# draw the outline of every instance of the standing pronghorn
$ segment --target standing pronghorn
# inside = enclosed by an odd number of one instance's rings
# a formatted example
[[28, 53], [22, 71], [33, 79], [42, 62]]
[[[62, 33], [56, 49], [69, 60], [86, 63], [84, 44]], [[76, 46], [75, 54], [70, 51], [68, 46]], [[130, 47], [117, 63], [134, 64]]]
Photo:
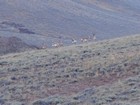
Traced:
[[56, 47], [55, 48], [59, 46], [59, 44], [58, 43], [54, 43], [53, 42], [52, 47]]
[[89, 38], [85, 37], [87, 38], [81, 38], [81, 42], [83, 43], [84, 42], [88, 42]]
[[88, 38], [81, 38], [81, 42], [88, 42]]
[[53, 42], [52, 47], [54, 47], [55, 48], [63, 46], [63, 42], [62, 41], [58, 41], [54, 43]]
[[89, 37], [81, 38], [81, 42], [87, 42], [91, 41], [91, 36], [87, 36]]
[[63, 46], [63, 43], [53, 43], [52, 46], [53, 47], [57, 48]]
[[41, 46], [42, 49], [46, 49], [47, 47], [47, 45], [45, 45]]
[[96, 35], [94, 33], [93, 35], [93, 41], [97, 40], [96, 39]]
[[49, 47], [47, 45], [44, 41], [40, 47], [41, 49], [45, 49]]
[[82, 42], [95, 41], [96, 39], [96, 37], [94, 33], [92, 37], [90, 36], [83, 38], [81, 38], [81, 42]]
[[77, 42], [77, 40], [73, 38], [72, 39], [72, 44], [76, 44]]

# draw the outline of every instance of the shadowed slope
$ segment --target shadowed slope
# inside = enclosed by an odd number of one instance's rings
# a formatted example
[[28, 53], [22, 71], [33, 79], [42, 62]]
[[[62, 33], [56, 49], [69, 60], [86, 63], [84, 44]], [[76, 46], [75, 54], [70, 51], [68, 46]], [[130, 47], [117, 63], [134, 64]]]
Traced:
[[19, 52], [33, 49], [36, 49], [36, 47], [32, 46], [30, 46], [25, 43], [20, 39], [15, 37], [0, 37], [0, 55], [6, 54], [9, 53]]

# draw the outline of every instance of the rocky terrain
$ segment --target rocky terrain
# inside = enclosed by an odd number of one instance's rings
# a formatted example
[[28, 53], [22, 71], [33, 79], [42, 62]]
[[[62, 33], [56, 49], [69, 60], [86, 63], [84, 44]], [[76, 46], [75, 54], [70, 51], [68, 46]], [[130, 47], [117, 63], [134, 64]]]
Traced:
[[36, 50], [28, 51], [20, 53], [11, 54], [0, 56], [0, 105], [139, 105], [140, 101], [140, 35], [133, 35], [133, 36], [117, 38], [118, 39], [105, 40], [97, 42], [85, 43], [87, 44], [74, 45], [67, 47], [54, 48], [50, 49]]

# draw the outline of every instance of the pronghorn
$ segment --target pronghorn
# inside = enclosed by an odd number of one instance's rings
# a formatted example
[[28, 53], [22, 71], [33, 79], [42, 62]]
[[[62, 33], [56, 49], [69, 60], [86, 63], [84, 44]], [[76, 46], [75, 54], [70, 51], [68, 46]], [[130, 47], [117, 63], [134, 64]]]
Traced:
[[81, 38], [81, 42], [88, 42], [89, 39], [87, 38]]
[[94, 33], [93, 35], [93, 39], [95, 42], [96, 38], [96, 35]]
[[77, 40], [73, 39], [72, 40], [72, 44], [76, 44], [77, 42]]
[[48, 47], [46, 46], [45, 45], [40, 48], [45, 49]]
[[62, 41], [62, 36], [59, 36], [55, 44], [54, 42], [52, 45], [52, 47], [56, 47], [54, 48], [60, 47], [64, 45]]
[[54, 43], [53, 45], [52, 43], [52, 47], [58, 47], [59, 44], [58, 43]]
[[53, 46], [51, 47], [55, 47], [55, 48], [63, 46], [63, 43], [55, 43], [51, 45]]
[[44, 49], [48, 47], [46, 43], [44, 43], [39, 47], [42, 49]]
[[87, 37], [89, 38], [81, 38], [81, 42], [82, 42], [95, 41], [96, 39], [96, 37], [94, 33], [92, 37], [90, 36]]

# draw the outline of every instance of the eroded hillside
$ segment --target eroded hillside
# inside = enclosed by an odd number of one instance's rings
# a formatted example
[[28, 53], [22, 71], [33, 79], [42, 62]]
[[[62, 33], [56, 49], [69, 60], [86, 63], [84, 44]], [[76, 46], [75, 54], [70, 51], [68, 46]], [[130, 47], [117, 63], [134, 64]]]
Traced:
[[140, 91], [140, 35], [136, 35], [134, 36], [124, 37], [116, 39], [108, 40], [103, 41], [72, 46], [53, 49], [36, 50], [28, 52], [12, 54], [5, 55], [0, 57], [0, 104], [3, 105], [94, 105], [139, 105]]

